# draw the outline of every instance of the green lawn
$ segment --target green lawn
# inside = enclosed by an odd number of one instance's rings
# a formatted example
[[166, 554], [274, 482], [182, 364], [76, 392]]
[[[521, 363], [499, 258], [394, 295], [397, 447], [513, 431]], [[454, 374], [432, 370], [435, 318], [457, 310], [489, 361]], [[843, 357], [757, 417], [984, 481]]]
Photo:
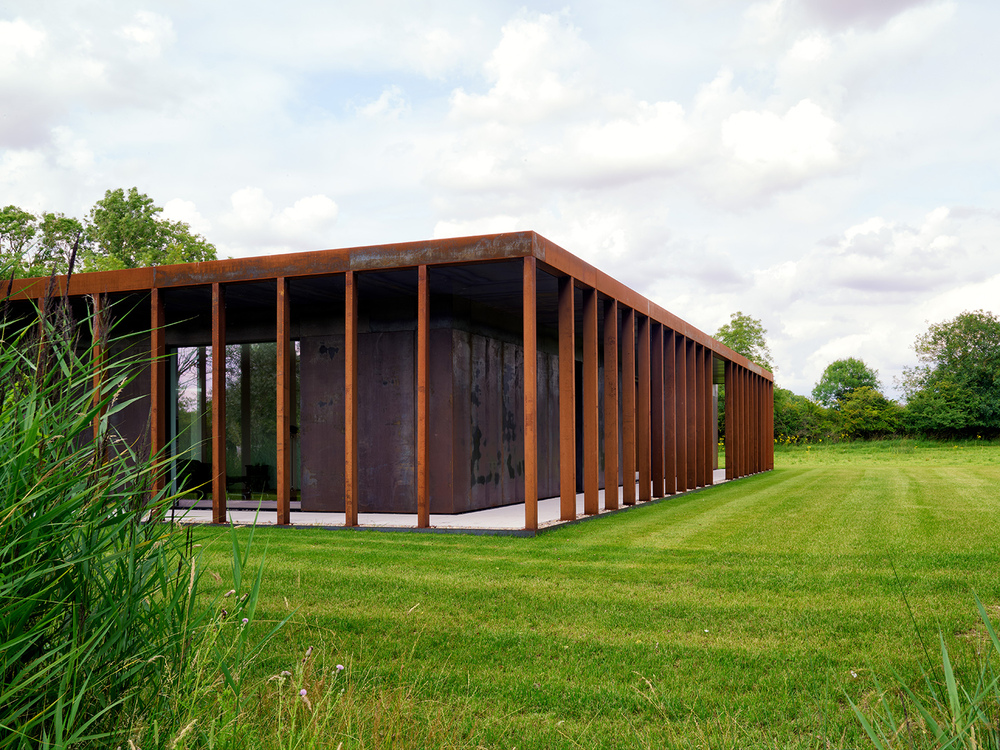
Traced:
[[[986, 443], [939, 444], [900, 442], [799, 447], [778, 451], [775, 471], [542, 535], [534, 539], [393, 533], [259, 529], [254, 544], [268, 559], [256, 629], [294, 613], [256, 666], [249, 710], [239, 720], [258, 746], [377, 747], [854, 747], [867, 745], [845, 696], [865, 706], [875, 697], [873, 677], [890, 678], [894, 671], [916, 687], [924, 658], [918, 631], [934, 660], [941, 630], [959, 663], [967, 664], [981, 634], [972, 591], [990, 608], [1000, 604], [998, 513], [1000, 509], [1000, 445]], [[196, 532], [220, 572], [230, 544], [218, 528]], [[225, 591], [229, 581], [206, 579], [209, 590]], [[312, 713], [297, 696], [303, 687], [312, 699]], [[291, 679], [265, 681], [284, 670], [293, 672]], [[325, 726], [302, 731], [309, 720]]]

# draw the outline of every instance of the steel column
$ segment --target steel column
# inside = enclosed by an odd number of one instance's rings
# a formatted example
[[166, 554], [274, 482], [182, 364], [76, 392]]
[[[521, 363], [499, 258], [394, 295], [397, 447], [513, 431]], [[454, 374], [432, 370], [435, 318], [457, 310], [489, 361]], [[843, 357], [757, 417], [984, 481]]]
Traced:
[[688, 408], [688, 393], [686, 377], [687, 367], [687, 339], [678, 333], [675, 337], [675, 396], [676, 411], [675, 415], [676, 429], [676, 458], [677, 492], [685, 492], [688, 486], [687, 478], [688, 458], [688, 435], [687, 426], [689, 417]]
[[598, 379], [599, 375], [598, 358], [598, 300], [596, 290], [586, 287], [583, 291], [582, 329], [583, 347], [583, 445], [584, 511], [585, 515], [597, 515], [599, 511], [599, 399]]
[[429, 471], [429, 342], [430, 319], [429, 306], [428, 269], [426, 265], [420, 265], [418, 269], [417, 362], [417, 378], [416, 467], [417, 497], [417, 528], [428, 528], [430, 512]]
[[532, 256], [525, 256], [523, 264], [522, 297], [523, 325], [523, 354], [524, 367], [523, 374], [524, 406], [524, 460], [525, 530], [538, 530], [538, 482], [537, 421], [537, 336], [536, 259]]
[[664, 470], [665, 492], [668, 496], [677, 492], [677, 458], [676, 401], [677, 395], [676, 391], [675, 344], [676, 331], [665, 328], [664, 333], [663, 355], [664, 411]]
[[651, 327], [650, 376], [650, 412], [651, 438], [650, 442], [651, 464], [652, 497], [664, 497], [663, 398], [663, 326], [655, 322]]
[[574, 520], [576, 516], [576, 445], [575, 422], [575, 334], [574, 281], [572, 277], [559, 277], [558, 282], [558, 330], [559, 344], [558, 367], [559, 392], [560, 494], [560, 520]]
[[634, 505], [636, 501], [636, 382], [635, 311], [627, 306], [623, 311], [622, 332], [622, 432], [622, 454], [623, 502], [625, 506]]
[[212, 429], [213, 523], [224, 523], [226, 516], [226, 379], [226, 348], [225, 287], [216, 281], [212, 286]]
[[637, 459], [639, 478], [638, 500], [643, 501], [651, 500], [651, 405], [650, 382], [650, 333], [651, 323], [648, 316], [640, 315], [638, 322], [638, 372], [637, 376], [638, 394], [636, 407], [637, 427]]
[[709, 483], [705, 481], [705, 448], [708, 437], [705, 419], [706, 410], [705, 404], [705, 348], [701, 344], [695, 344], [695, 391], [698, 395], [697, 402], [698, 407], [695, 413], [695, 432], [696, 436], [695, 449], [695, 472], [697, 477], [696, 484], [701, 487]]
[[292, 471], [291, 416], [291, 394], [294, 371], [292, 364], [292, 344], [290, 336], [290, 299], [287, 279], [283, 277], [277, 280], [277, 347], [277, 394], [277, 524], [282, 525], [290, 524], [291, 478]]
[[344, 490], [345, 502], [345, 526], [353, 527], [358, 525], [358, 506], [359, 496], [358, 473], [358, 300], [357, 275], [352, 271], [346, 271], [345, 276], [345, 393], [344, 401], [345, 430], [345, 486]]
[[90, 296], [92, 301], [91, 354], [93, 374], [93, 401], [96, 411], [93, 421], [93, 434], [95, 442], [95, 449], [100, 449], [98, 442], [101, 432], [100, 428], [105, 409], [101, 404], [103, 397], [104, 364], [107, 335], [106, 317], [107, 313], [102, 295], [95, 294]]
[[694, 341], [689, 339], [686, 343], [686, 388], [688, 408], [686, 429], [687, 435], [687, 465], [686, 469], [687, 489], [695, 489], [698, 485], [697, 461], [698, 445], [698, 399], [696, 379], [696, 345]]
[[165, 474], [168, 458], [165, 454], [167, 410], [166, 399], [167, 393], [165, 311], [163, 298], [160, 289], [154, 287], [151, 291], [151, 318], [150, 409], [150, 459], [153, 464], [152, 486], [153, 496], [158, 495], [165, 487]]
[[616, 300], [610, 299], [605, 302], [604, 311], [604, 462], [605, 508], [611, 510], [619, 508], [618, 487], [619, 461], [618, 452], [618, 308]]

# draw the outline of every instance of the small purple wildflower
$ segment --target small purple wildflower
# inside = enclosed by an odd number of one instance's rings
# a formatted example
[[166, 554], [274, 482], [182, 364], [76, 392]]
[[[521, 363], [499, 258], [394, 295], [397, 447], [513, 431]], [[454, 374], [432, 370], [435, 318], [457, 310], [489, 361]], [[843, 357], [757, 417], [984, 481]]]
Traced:
[[300, 690], [299, 693], [301, 697], [306, 697], [307, 695], [307, 690], [304, 688]]
[[247, 625], [249, 621], [248, 618], [244, 617], [242, 620], [242, 625], [245, 626]]
[[340, 664], [336, 664], [336, 669], [338, 673], [344, 670], [344, 665]]

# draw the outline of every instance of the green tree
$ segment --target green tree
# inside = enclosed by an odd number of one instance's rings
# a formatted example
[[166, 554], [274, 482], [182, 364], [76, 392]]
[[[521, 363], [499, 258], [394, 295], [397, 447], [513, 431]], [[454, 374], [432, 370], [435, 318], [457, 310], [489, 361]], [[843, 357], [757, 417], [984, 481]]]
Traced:
[[0, 264], [7, 269], [13, 269], [18, 276], [24, 275], [25, 265], [25, 258], [34, 246], [35, 238], [38, 232], [38, 220], [35, 215], [13, 205], [8, 205], [0, 210]]
[[876, 389], [869, 386], [861, 386], [854, 389], [839, 401], [840, 426], [843, 433], [852, 438], [863, 438], [868, 439], [895, 433], [900, 427], [903, 409], [893, 401], [887, 399]]
[[86, 248], [84, 226], [79, 220], [59, 213], [48, 212], [43, 215], [39, 226], [41, 237], [36, 247], [29, 266], [25, 270], [26, 275], [35, 276], [46, 275], [51, 273], [64, 274], [68, 272], [70, 259], [75, 247], [79, 255], [79, 248], [81, 244]]
[[977, 310], [960, 314], [953, 319], [931, 325], [926, 333], [917, 337], [914, 347], [921, 365], [906, 370], [901, 384], [907, 398], [908, 424], [933, 431], [962, 432], [1000, 432], [1000, 320], [991, 312]]
[[111, 270], [152, 266], [174, 263], [214, 260], [216, 256], [215, 248], [202, 237], [192, 234], [187, 223], [164, 220], [159, 215], [163, 209], [154, 204], [153, 200], [133, 187], [126, 192], [122, 189], [108, 190], [103, 199], [97, 202], [90, 212], [87, 224], [87, 231], [90, 244], [84, 257], [84, 270]]
[[877, 371], [870, 367], [860, 359], [854, 358], [848, 358], [835, 361], [828, 365], [812, 392], [813, 399], [829, 408], [839, 409], [843, 400], [859, 388], [865, 387], [881, 392]]
[[792, 438], [813, 440], [825, 437], [832, 433], [835, 427], [830, 411], [814, 401], [783, 388], [775, 387], [774, 392], [774, 438]]
[[767, 370], [773, 372], [772, 356], [766, 338], [767, 332], [761, 321], [739, 311], [732, 314], [730, 322], [723, 324], [714, 335], [716, 339], [743, 356]]

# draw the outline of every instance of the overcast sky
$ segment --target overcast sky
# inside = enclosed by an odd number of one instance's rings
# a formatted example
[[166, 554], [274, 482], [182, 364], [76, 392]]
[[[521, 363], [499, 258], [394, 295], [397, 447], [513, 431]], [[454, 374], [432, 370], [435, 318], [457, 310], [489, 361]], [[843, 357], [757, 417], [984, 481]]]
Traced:
[[1000, 313], [1000, 4], [992, 1], [816, 0], [507, 3], [471, 0], [360, 2], [211, 0], [67, 2], [0, 0], [0, 204], [83, 217], [108, 188], [135, 186], [216, 245], [221, 258], [532, 229], [603, 269], [710, 334], [737, 309], [763, 320], [775, 359], [777, 385], [807, 395], [831, 360], [855, 355], [876, 368], [890, 396], [902, 367], [915, 364], [912, 341], [932, 323], [978, 307]]

